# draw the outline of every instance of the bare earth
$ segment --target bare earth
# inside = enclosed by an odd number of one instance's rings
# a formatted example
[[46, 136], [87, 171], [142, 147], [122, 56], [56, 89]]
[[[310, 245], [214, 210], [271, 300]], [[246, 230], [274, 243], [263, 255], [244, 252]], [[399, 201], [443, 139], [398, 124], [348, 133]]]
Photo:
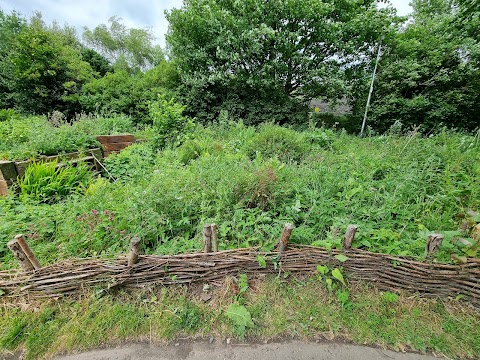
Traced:
[[366, 360], [387, 360], [391, 359], [406, 360], [420, 359], [418, 360], [435, 359], [433, 356], [408, 353], [398, 353], [391, 351], [334, 342], [309, 343], [297, 341], [290, 341], [278, 343], [260, 344], [230, 344], [202, 341], [184, 342], [163, 346], [144, 344], [128, 344], [115, 348], [96, 350], [84, 353], [55, 358], [59, 360], [177, 360], [222, 360], [226, 359], [253, 360], [290, 360], [295, 359], [310, 360], [347, 360], [351, 359]]

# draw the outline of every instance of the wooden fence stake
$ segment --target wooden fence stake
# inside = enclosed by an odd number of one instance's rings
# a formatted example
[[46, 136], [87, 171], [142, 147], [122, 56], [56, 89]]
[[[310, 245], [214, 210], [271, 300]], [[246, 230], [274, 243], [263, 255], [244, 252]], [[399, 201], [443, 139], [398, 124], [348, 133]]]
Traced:
[[212, 225], [211, 223], [211, 235], [212, 251], [214, 252], [218, 252], [218, 247], [217, 228], [218, 228], [217, 226], [214, 222]]
[[473, 239], [477, 241], [477, 242], [480, 241], [480, 224], [476, 224], [474, 227], [472, 234]]
[[426, 245], [425, 252], [424, 256], [433, 255], [438, 249], [442, 242], [444, 238], [444, 235], [440, 234], [432, 234], [428, 236], [428, 237]]
[[343, 243], [343, 248], [346, 249], [351, 249], [352, 244], [356, 234], [358, 227], [357, 225], [348, 225], [345, 235]]
[[23, 235], [19, 234], [12, 240], [7, 243], [7, 247], [11, 250], [15, 258], [19, 261], [21, 266], [23, 270], [27, 272], [42, 268], [39, 262], [29, 247]]
[[290, 223], [286, 223], [283, 229], [281, 237], [278, 244], [277, 249], [280, 253], [282, 253], [286, 250], [289, 239], [294, 228], [294, 225]]
[[130, 244], [130, 251], [128, 255], [128, 266], [131, 267], [138, 262], [139, 257], [140, 253], [140, 245], [141, 241], [140, 238], [135, 236], [131, 239]]
[[204, 253], [208, 253], [212, 251], [212, 229], [211, 224], [205, 224], [203, 228], [203, 233], [204, 249]]

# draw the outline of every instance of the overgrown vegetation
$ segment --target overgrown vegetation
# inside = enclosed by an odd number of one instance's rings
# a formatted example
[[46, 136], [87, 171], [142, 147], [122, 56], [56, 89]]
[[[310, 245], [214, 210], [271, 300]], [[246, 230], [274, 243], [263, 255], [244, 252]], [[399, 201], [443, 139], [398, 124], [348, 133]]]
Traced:
[[100, 177], [86, 189], [85, 196], [73, 195], [58, 203], [50, 205], [26, 203], [14, 195], [0, 199], [0, 235], [4, 268], [13, 266], [4, 244], [17, 233], [25, 233], [33, 240], [32, 247], [46, 263], [75, 256], [114, 255], [126, 251], [128, 240], [135, 235], [141, 237], [144, 252], [163, 254], [181, 253], [201, 248], [201, 228], [205, 222], [218, 223], [221, 249], [260, 245], [268, 247], [275, 244], [285, 221], [296, 225], [292, 239], [294, 243], [312, 244], [329, 248], [339, 247], [347, 224], [356, 223], [359, 229], [354, 246], [383, 253], [423, 257], [426, 236], [431, 232], [443, 232], [446, 237], [437, 258], [442, 261], [451, 261], [451, 255], [478, 256], [478, 240], [472, 237], [471, 228], [479, 220], [475, 213], [480, 207], [480, 152], [479, 137], [444, 131], [425, 139], [414, 133], [408, 136], [388, 135], [361, 139], [339, 132], [319, 128], [300, 131], [269, 125], [255, 128], [232, 122], [219, 126], [203, 128], [199, 125], [183, 145], [175, 148], [176, 137], [169, 140], [169, 145], [159, 152], [152, 148], [152, 142], [137, 144], [106, 160], [105, 165], [111, 175], [120, 181], [112, 182]]
[[123, 116], [118, 116], [105, 118], [81, 114], [72, 122], [68, 122], [63, 114], [59, 112], [54, 112], [48, 117], [23, 117], [13, 111], [3, 111], [0, 120], [0, 160], [22, 160], [37, 157], [41, 155], [53, 155], [76, 151], [80, 151], [100, 146], [94, 136], [99, 135], [105, 135], [132, 132], [134, 129], [130, 118]]
[[[74, 257], [111, 257], [126, 253], [132, 236], [139, 236], [145, 254], [173, 254], [202, 249], [201, 230], [205, 223], [216, 222], [220, 249], [256, 246], [272, 251], [286, 222], [296, 224], [291, 242], [339, 249], [347, 224], [359, 225], [354, 247], [429, 261], [465, 262], [467, 257], [480, 257], [480, 234], [473, 229], [480, 221], [480, 142], [477, 119], [479, 99], [479, 6], [471, 0], [413, 0], [413, 15], [399, 19], [392, 8], [379, 8], [376, 1], [252, 1], [192, 0], [166, 13], [171, 26], [167, 38], [170, 55], [155, 45], [150, 30], [126, 28], [117, 16], [91, 30], [85, 29], [82, 44], [71, 27], [45, 24], [38, 12], [29, 20], [14, 12], [6, 15], [0, 8], [0, 160], [37, 158], [10, 196], [0, 197], [0, 270], [18, 267], [5, 245], [15, 234], [22, 233], [43, 265]], [[169, 340], [182, 335], [272, 339], [280, 336], [305, 338], [336, 337], [403, 350], [434, 351], [452, 357], [474, 357], [480, 353], [479, 313], [455, 301], [431, 301], [349, 285], [342, 268], [319, 264], [317, 274], [309, 280], [295, 279], [285, 283], [286, 273], [261, 283], [253, 283], [244, 274], [229, 280], [213, 294], [209, 283], [199, 291], [214, 297], [208, 306], [181, 287], [132, 293], [88, 293], [78, 302], [66, 300], [20, 305], [5, 301], [0, 309], [0, 352], [26, 349], [27, 358], [38, 358], [66, 350], [92, 348], [111, 341], [132, 339]], [[43, 156], [98, 147], [94, 136], [129, 132], [147, 140], [106, 158], [102, 176], [94, 178], [83, 164], [62, 166], [37, 161]], [[358, 132], [379, 41], [383, 49], [365, 138], [353, 137], [346, 132]], [[314, 99], [352, 103], [353, 115], [308, 114], [308, 100]], [[434, 231], [446, 235], [436, 256], [424, 259], [425, 238]], [[266, 259], [258, 256], [260, 267]]]

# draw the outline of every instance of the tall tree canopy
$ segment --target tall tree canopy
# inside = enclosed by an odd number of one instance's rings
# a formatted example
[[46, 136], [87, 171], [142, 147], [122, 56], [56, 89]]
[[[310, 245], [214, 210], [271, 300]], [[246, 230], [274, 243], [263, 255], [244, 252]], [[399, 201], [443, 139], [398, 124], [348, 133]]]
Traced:
[[241, 97], [236, 100], [242, 102], [243, 94], [253, 94], [254, 98], [259, 96], [298, 97], [304, 100], [319, 96], [340, 97], [343, 91], [342, 65], [364, 62], [370, 55], [373, 45], [382, 34], [389, 32], [390, 14], [389, 9], [379, 10], [374, 0], [272, 0], [268, 1], [260, 0], [189, 0], [179, 9], [174, 9], [166, 14], [171, 26], [166, 37], [173, 56], [179, 65], [182, 78], [189, 87], [200, 88], [200, 93], [209, 88], [213, 97], [222, 97], [228, 88]]
[[114, 16], [109, 19], [109, 26], [102, 24], [91, 30], [84, 28], [83, 38], [87, 44], [106, 58], [114, 68], [127, 71], [131, 73], [148, 70], [157, 65], [164, 59], [164, 54], [160, 46], [152, 44], [155, 38], [151, 32], [145, 29], [129, 28], [122, 24], [120, 18]]
[[9, 106], [13, 106], [27, 113], [47, 113], [55, 110], [75, 112], [78, 108], [76, 95], [84, 83], [92, 78], [93, 72], [89, 64], [81, 59], [80, 46], [73, 29], [68, 27], [61, 28], [57, 25], [47, 26], [42, 20], [41, 16], [38, 12], [28, 23], [14, 19], [15, 14], [9, 16], [11, 20], [18, 23], [14, 28], [18, 29], [9, 40], [8, 53], [1, 60], [0, 68], [8, 69], [6, 76], [8, 80]]
[[[469, 36], [473, 30], [470, 19], [456, 7], [454, 2], [449, 0], [413, 0], [414, 13], [404, 29], [397, 34], [393, 41], [388, 43], [380, 63], [372, 100], [370, 125], [383, 132], [397, 120], [407, 126], [422, 125], [427, 131], [439, 125], [469, 129], [478, 127], [478, 112], [480, 108], [480, 95], [479, 40]], [[474, 9], [468, 16], [478, 16]], [[364, 107], [364, 99], [362, 98], [359, 106]]]
[[13, 88], [15, 83], [14, 76], [14, 64], [10, 61], [9, 56], [13, 49], [15, 40], [17, 36], [26, 26], [26, 21], [18, 14], [14, 12], [10, 14], [5, 14], [0, 8], [0, 109], [14, 106]]

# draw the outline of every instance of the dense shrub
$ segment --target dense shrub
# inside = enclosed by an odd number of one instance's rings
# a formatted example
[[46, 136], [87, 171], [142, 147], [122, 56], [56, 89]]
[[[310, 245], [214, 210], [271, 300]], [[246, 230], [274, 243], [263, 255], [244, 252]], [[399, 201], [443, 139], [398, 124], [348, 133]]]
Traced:
[[133, 144], [117, 154], [112, 154], [104, 160], [104, 164], [108, 172], [106, 175], [115, 177], [114, 179], [125, 181], [129, 180], [140, 179], [149, 175], [153, 166], [155, 163], [155, 155], [150, 145], [148, 144]]
[[153, 142], [155, 148], [163, 148], [168, 144], [177, 146], [186, 141], [191, 133], [192, 133], [195, 126], [193, 119], [184, 116], [183, 113], [186, 107], [178, 103], [172, 98], [165, 96], [159, 95], [158, 100], [150, 103], [149, 106], [149, 111], [150, 115], [153, 120], [153, 129], [157, 132]]
[[247, 155], [252, 159], [259, 155], [260, 155], [266, 158], [276, 157], [280, 160], [285, 162], [292, 161], [298, 161], [302, 159], [308, 149], [305, 136], [289, 129], [278, 126], [268, 124], [260, 127], [257, 133], [246, 146], [245, 150]]

